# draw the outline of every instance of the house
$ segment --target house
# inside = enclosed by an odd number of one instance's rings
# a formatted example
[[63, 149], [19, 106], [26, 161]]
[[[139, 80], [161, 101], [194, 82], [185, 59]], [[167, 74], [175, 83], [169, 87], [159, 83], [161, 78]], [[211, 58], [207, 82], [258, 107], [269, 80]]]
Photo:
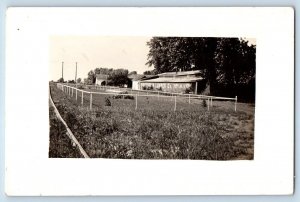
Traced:
[[104, 74], [96, 74], [96, 80], [95, 84], [97, 85], [101, 85], [102, 86], [107, 85], [108, 76], [110, 75]]
[[140, 90], [140, 81], [150, 79], [159, 77], [156, 75], [148, 75], [134, 74], [130, 74], [132, 75], [128, 75], [128, 77], [130, 81], [129, 85], [127, 86], [132, 88], [132, 90]]
[[201, 76], [201, 71], [197, 70], [193, 71], [169, 72], [158, 74], [156, 78], [152, 78], [144, 80], [142, 78], [139, 82], [139, 89], [146, 90], [159, 90], [167, 92], [182, 93], [194, 93], [196, 94], [203, 90], [205, 83], [204, 79]]

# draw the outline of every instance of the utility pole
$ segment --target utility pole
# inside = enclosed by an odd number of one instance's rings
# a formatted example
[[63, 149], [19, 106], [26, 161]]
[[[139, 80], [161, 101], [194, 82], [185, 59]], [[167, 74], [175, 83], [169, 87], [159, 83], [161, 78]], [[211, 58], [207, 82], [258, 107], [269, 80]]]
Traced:
[[63, 76], [63, 66], [64, 62], [62, 62], [62, 78], [64, 81]]
[[75, 83], [77, 83], [77, 63], [76, 61], [76, 66], [75, 79]]

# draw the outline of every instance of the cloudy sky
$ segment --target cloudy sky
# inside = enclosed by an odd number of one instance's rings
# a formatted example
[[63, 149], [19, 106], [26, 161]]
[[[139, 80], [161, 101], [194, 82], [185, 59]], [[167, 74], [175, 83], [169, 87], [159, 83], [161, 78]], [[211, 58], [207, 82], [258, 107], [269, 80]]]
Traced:
[[[130, 37], [110, 36], [106, 37], [100, 36], [90, 36], [86, 37], [82, 36], [53, 36], [50, 39], [49, 47], [50, 46], [50, 76], [49, 80], [57, 81], [62, 76], [62, 62], [64, 62], [64, 80], [71, 80], [75, 79], [75, 75], [76, 61], [77, 63], [77, 77], [82, 79], [87, 77], [87, 73], [91, 70], [93, 70], [98, 67], [117, 68], [124, 68], [130, 71], [136, 71], [140, 74], [147, 70], [153, 70], [144, 64], [147, 62], [147, 55], [149, 51], [149, 47], [145, 43], [151, 39], [151, 37]], [[250, 43], [255, 44], [255, 39], [247, 39]]]

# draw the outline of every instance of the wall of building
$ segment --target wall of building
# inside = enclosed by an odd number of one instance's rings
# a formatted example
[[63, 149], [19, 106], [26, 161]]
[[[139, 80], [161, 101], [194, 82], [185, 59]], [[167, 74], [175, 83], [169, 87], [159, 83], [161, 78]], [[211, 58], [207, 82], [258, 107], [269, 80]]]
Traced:
[[132, 89], [135, 90], [139, 90], [139, 81], [132, 81]]
[[186, 91], [186, 89], [190, 89], [192, 87], [193, 89], [194, 85], [191, 83], [142, 83], [141, 81], [140, 85], [140, 89], [142, 90], [145, 89], [149, 89], [153, 88], [153, 90], [160, 90], [168, 92], [181, 93], [185, 93]]
[[100, 79], [96, 79], [96, 83], [94, 84], [99, 85], [105, 85], [105, 82], [107, 81]]

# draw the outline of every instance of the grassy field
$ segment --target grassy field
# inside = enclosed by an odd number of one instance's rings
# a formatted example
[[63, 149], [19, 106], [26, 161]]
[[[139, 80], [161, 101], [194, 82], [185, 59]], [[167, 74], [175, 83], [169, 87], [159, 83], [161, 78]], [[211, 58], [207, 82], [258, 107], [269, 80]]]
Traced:
[[49, 112], [50, 132], [49, 155], [50, 158], [64, 158], [62, 157], [69, 158], [81, 158], [80, 154], [74, 146], [73, 148], [71, 141], [66, 134], [66, 130], [63, 124], [59, 120], [56, 116], [53, 107], [49, 106]]
[[[90, 157], [97, 158], [147, 159], [194, 159], [217, 160], [253, 159], [254, 149], [254, 106], [250, 104], [238, 103], [238, 110], [234, 113], [234, 102], [228, 102], [214, 101], [212, 108], [208, 111], [202, 100], [193, 100], [189, 104], [187, 99], [177, 98], [176, 103], [176, 110], [174, 113], [174, 98], [169, 97], [165, 98], [151, 97], [138, 97], [138, 109], [135, 110], [136, 97], [133, 99], [113, 99], [113, 95], [93, 95], [93, 109], [89, 110], [89, 95], [84, 93], [84, 104], [81, 106], [81, 93], [78, 93], [78, 100], [75, 99], [75, 91], [72, 98], [53, 85], [51, 88], [52, 97], [59, 111], [78, 140]], [[51, 123], [50, 133], [55, 133], [56, 126]], [[111, 106], [106, 106], [108, 98]], [[62, 154], [61, 157], [70, 157], [66, 154]]]

